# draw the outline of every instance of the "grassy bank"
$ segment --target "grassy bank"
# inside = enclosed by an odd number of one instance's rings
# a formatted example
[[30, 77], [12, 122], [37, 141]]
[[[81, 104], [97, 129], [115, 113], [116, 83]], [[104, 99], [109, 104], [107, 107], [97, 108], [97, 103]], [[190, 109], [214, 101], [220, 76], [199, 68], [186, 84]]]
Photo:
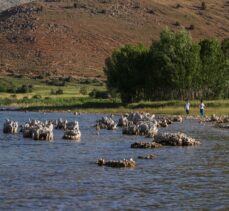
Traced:
[[[32, 79], [22, 78], [7, 77], [3, 78], [0, 78], [0, 87], [5, 88], [0, 93], [0, 106], [11, 106], [19, 108], [23, 110], [40, 111], [74, 111], [102, 113], [117, 113], [134, 111], [136, 110], [141, 111], [145, 111], [157, 114], [184, 114], [184, 101], [158, 101], [148, 102], [144, 101], [136, 103], [125, 105], [121, 103], [120, 99], [97, 99], [93, 98], [88, 95], [92, 90], [105, 90], [105, 85], [96, 81], [81, 81], [73, 80], [69, 82], [65, 82], [65, 86], [48, 85], [46, 79]], [[225, 115], [229, 115], [229, 100], [215, 100], [213, 101], [205, 101], [207, 115], [214, 114]], [[27, 93], [10, 93], [6, 91], [12, 87], [18, 87], [25, 84], [31, 84], [33, 87], [31, 92]], [[191, 115], [199, 115], [199, 101], [191, 101]], [[51, 90], [57, 90], [62, 89], [64, 93], [59, 95], [51, 94]]]

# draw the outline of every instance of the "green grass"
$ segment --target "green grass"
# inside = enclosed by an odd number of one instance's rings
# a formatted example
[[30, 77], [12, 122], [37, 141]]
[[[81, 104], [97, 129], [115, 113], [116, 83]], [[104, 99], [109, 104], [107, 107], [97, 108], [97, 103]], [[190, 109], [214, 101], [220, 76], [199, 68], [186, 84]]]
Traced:
[[[0, 106], [12, 106], [20, 108], [24, 110], [32, 110], [36, 111], [40, 110], [47, 111], [83, 111], [95, 113], [121, 113], [133, 111], [144, 111], [159, 114], [184, 114], [184, 101], [170, 100], [172, 101], [143, 101], [126, 105], [123, 105], [119, 99], [97, 99], [91, 98], [87, 95], [80, 94], [80, 90], [83, 85], [90, 93], [93, 89], [102, 90], [106, 90], [105, 85], [99, 85], [94, 83], [82, 84], [76, 81], [71, 82], [67, 82], [65, 86], [51, 86], [46, 84], [44, 80], [39, 79], [39, 80], [24, 78], [5, 77], [0, 79], [0, 87], [9, 88], [13, 86], [19, 87], [24, 84], [29, 85], [29, 84], [33, 85], [33, 92], [24, 94], [13, 94], [5, 92], [0, 92]], [[210, 101], [205, 101], [207, 115], [214, 114], [225, 115], [229, 115], [229, 100], [212, 100]], [[191, 102], [191, 115], [199, 115], [199, 101], [196, 100]], [[60, 95], [51, 95], [50, 92], [52, 89], [56, 90], [60, 88], [64, 90], [64, 94]], [[40, 95], [41, 99], [34, 99], [35, 95]]]
[[[83, 87], [86, 87], [88, 93], [94, 89], [101, 90], [105, 90], [105, 85], [103, 85], [97, 86], [99, 85], [95, 83], [85, 84], [80, 84], [80, 83], [76, 81], [70, 82], [66, 82], [66, 86], [56, 86], [46, 85], [45, 80], [37, 79], [21, 78], [7, 77], [1, 78], [0, 76], [0, 91], [2, 86], [5, 90], [6, 90], [13, 87], [19, 87], [23, 85], [33, 85], [33, 92], [31, 93], [20, 94], [16, 94], [16, 99], [23, 99], [24, 97], [31, 98], [36, 95], [41, 95], [43, 99], [44, 98], [64, 98], [83, 97], [87, 97], [87, 94], [86, 96], [81, 94], [79, 90]], [[52, 89], [55, 90], [59, 89], [63, 89], [64, 93], [63, 95], [51, 95], [50, 93]], [[0, 94], [0, 100], [4, 99], [5, 98], [12, 98], [12, 93], [2, 92]], [[33, 102], [32, 98], [30, 102]]]

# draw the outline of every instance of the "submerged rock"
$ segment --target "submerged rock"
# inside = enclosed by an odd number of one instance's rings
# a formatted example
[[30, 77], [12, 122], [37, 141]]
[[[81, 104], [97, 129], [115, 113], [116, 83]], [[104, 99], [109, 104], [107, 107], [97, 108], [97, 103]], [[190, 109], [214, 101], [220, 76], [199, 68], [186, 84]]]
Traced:
[[196, 145], [200, 144], [200, 142], [192, 138], [187, 136], [186, 134], [182, 133], [162, 133], [164, 134], [159, 134], [154, 137], [154, 141], [159, 144], [163, 145], [174, 146], [189, 146]]
[[220, 123], [216, 122], [215, 127], [223, 129], [229, 129], [229, 124], [224, 123]]
[[150, 155], [146, 156], [138, 156], [138, 159], [155, 159], [157, 157], [154, 155]]
[[9, 133], [13, 134], [17, 133], [18, 127], [18, 122], [9, 120], [7, 119], [4, 124], [3, 129], [3, 133]]
[[161, 144], [154, 142], [136, 142], [132, 144], [131, 143], [131, 148], [158, 148], [162, 146]]
[[117, 168], [127, 167], [132, 168], [136, 166], [136, 162], [131, 158], [130, 160], [125, 160], [127, 159], [117, 161], [115, 160], [107, 160], [107, 161], [103, 159], [99, 159], [97, 162], [98, 165], [101, 166], [107, 166]]

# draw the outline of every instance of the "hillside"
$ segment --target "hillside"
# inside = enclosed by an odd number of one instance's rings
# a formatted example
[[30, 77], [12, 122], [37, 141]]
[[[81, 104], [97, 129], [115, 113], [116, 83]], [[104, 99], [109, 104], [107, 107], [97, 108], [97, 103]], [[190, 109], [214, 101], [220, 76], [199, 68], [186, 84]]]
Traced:
[[[91, 77], [104, 78], [103, 69], [104, 59], [111, 54], [112, 50], [127, 43], [143, 43], [148, 46], [154, 40], [158, 39], [160, 32], [167, 26], [175, 30], [185, 28], [189, 29], [195, 40], [197, 40], [207, 37], [215, 37], [222, 39], [229, 36], [229, 1], [223, 0], [208, 0], [206, 4], [207, 8], [205, 10], [201, 9], [201, 1], [197, 0], [187, 1], [177, 0], [88, 0], [43, 0], [14, 7], [0, 13], [0, 70], [1, 74], [27, 75], [31, 76], [43, 74], [47, 72], [52, 76], [60, 76]], [[194, 25], [194, 29], [190, 30], [190, 25]]]
[[34, 0], [1, 0], [0, 3], [0, 12], [5, 10], [11, 7], [16, 6], [21, 4], [26, 3], [33, 1]]

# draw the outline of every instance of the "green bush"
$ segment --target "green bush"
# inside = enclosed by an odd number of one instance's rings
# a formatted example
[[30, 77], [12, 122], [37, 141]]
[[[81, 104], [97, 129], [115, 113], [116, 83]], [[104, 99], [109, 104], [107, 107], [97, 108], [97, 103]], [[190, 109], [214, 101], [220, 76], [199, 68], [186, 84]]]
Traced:
[[35, 95], [34, 94], [33, 99], [42, 99], [42, 96], [40, 95]]
[[12, 87], [7, 90], [7, 92], [12, 93], [29, 93], [33, 91], [33, 86], [31, 85], [23, 85], [20, 87]]
[[59, 95], [64, 94], [64, 91], [62, 89], [54, 90], [52, 89], [50, 93], [50, 94], [55, 95]]
[[79, 92], [81, 93], [79, 94], [86, 95], [88, 94], [88, 90], [86, 86], [83, 86], [81, 87]]
[[61, 78], [57, 79], [55, 79], [47, 80], [46, 83], [47, 85], [56, 86], [65, 86], [65, 80], [64, 80]]
[[111, 96], [108, 91], [99, 91], [95, 89], [89, 93], [89, 96], [97, 99], [107, 99], [111, 98]]

